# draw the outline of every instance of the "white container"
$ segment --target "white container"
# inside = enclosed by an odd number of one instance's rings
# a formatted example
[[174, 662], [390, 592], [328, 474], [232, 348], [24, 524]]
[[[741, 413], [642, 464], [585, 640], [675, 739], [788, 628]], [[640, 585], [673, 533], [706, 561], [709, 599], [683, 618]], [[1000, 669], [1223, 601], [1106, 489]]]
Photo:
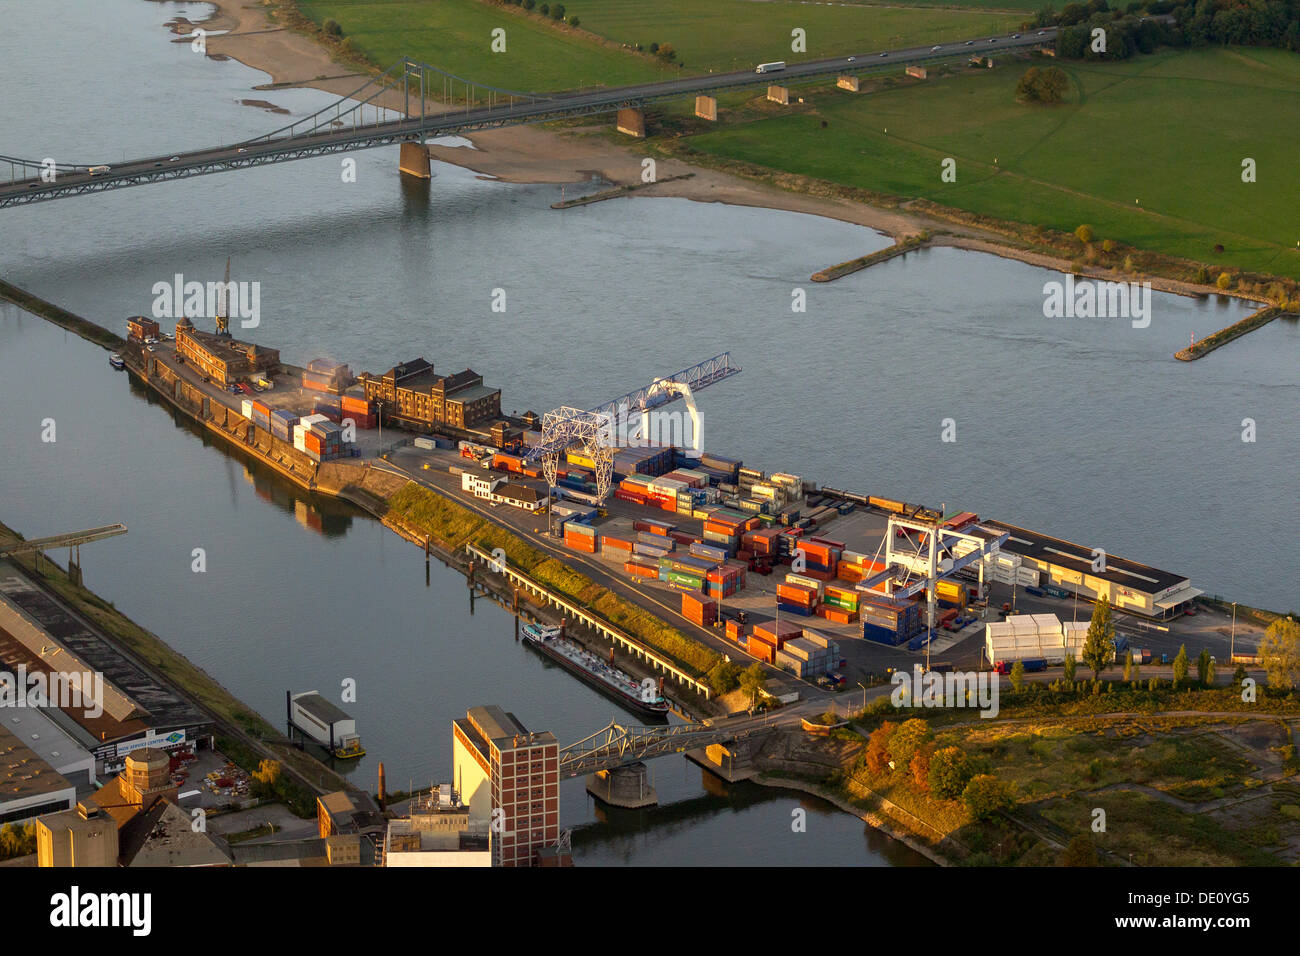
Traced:
[[243, 417], [251, 419], [253, 412], [253, 401], [250, 399], [243, 399], [241, 402], [241, 413]]

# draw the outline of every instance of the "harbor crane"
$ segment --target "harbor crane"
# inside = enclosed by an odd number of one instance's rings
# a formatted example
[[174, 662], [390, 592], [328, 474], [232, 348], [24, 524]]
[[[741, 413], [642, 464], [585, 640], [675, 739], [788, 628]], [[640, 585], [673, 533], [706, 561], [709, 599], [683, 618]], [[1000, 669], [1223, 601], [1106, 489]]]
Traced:
[[[555, 498], [560, 456], [570, 447], [579, 445], [594, 464], [598, 506], [602, 508], [612, 485], [614, 451], [620, 447], [638, 447], [646, 443], [649, 432], [649, 412], [681, 398], [686, 398], [692, 422], [694, 451], [699, 451], [699, 416], [693, 393], [740, 372], [740, 368], [732, 363], [729, 351], [670, 375], [657, 377], [649, 384], [589, 410], [563, 406], [543, 415], [541, 440], [531, 451], [528, 457], [541, 460], [543, 475], [549, 487], [551, 499]], [[641, 433], [634, 438], [627, 433], [633, 415], [639, 415]]]
[[[1009, 539], [1009, 533], [976, 535], [944, 526], [943, 519], [933, 520], [890, 515], [883, 544], [885, 569], [857, 584], [857, 590], [868, 591], [887, 581], [894, 581], [891, 596], [901, 602], [925, 591], [927, 603], [927, 633], [932, 637], [935, 624], [936, 590], [939, 581], [953, 576], [973, 564], [978, 565], [980, 598], [985, 597], [984, 558], [999, 551]], [[929, 667], [930, 641], [926, 641], [926, 666]]]

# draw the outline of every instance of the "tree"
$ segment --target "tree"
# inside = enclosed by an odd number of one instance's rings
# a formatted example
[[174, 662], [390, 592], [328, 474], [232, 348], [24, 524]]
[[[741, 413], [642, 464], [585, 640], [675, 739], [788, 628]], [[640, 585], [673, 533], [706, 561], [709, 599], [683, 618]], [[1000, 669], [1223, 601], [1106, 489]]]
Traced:
[[342, 29], [338, 22], [332, 18], [328, 18], [323, 22], [322, 27], [323, 31], [328, 35], [337, 37], [342, 36]]
[[252, 776], [257, 782], [265, 784], [269, 786], [273, 786], [279, 778], [281, 770], [281, 766], [278, 761], [267, 759], [262, 759], [259, 764], [258, 770], [253, 772]]
[[571, 27], [577, 28], [580, 24], [580, 19], [577, 17], [571, 17], [568, 22]]
[[1064, 850], [1060, 859], [1060, 865], [1066, 867], [1094, 867], [1100, 865], [1096, 848], [1092, 841], [1088, 836], [1081, 834], [1073, 838]]
[[543, 2], [538, 9], [540, 13], [544, 16], [548, 16], [550, 11], [549, 4]]
[[916, 752], [933, 738], [933, 734], [927, 722], [917, 717], [902, 722], [888, 740], [888, 752], [897, 769], [908, 768]]
[[1220, 273], [1216, 281], [1216, 286], [1222, 290], [1226, 290], [1230, 288], [1231, 284], [1231, 277], [1228, 272], [1225, 271]]
[[740, 685], [750, 703], [750, 710], [756, 706], [761, 693], [765, 689], [766, 679], [766, 674], [761, 664], [756, 661], [743, 671], [740, 677]]
[[556, 20], [563, 20], [565, 11], [563, 4], [555, 4], [550, 11], [550, 16]]
[[935, 748], [932, 744], [927, 743], [918, 749], [909, 763], [909, 768], [914, 786], [921, 792], [929, 792], [929, 771]]
[[1094, 678], [1099, 680], [1101, 672], [1113, 662], [1115, 653], [1114, 626], [1108, 599], [1103, 596], [1094, 609], [1082, 653], [1083, 660], [1094, 673]]
[[956, 799], [961, 796], [973, 775], [969, 759], [959, 747], [951, 746], [938, 750], [931, 758], [928, 780], [931, 792], [936, 796], [945, 799]]
[[868, 744], [864, 757], [864, 761], [867, 771], [875, 776], [888, 772], [890, 760], [888, 746], [889, 739], [897, 725], [889, 721], [884, 721], [869, 737]]
[[1073, 651], [1068, 651], [1064, 660], [1064, 676], [1066, 680], [1071, 681], [1075, 680], [1076, 663]]
[[978, 774], [971, 778], [962, 793], [962, 799], [974, 819], [979, 820], [985, 819], [998, 812], [1011, 809], [1015, 804], [1011, 791], [1006, 785], [990, 774]]
[[1134, 662], [1132, 650], [1130, 649], [1126, 651], [1123, 674], [1123, 680], [1127, 683], [1133, 679], [1133, 664]]
[[1068, 76], [1058, 67], [1050, 66], [1045, 68], [1031, 67], [1023, 74], [1017, 86], [1016, 96], [1019, 101], [1027, 103], [1053, 104], [1061, 101], [1068, 90]]
[[36, 852], [36, 828], [34, 823], [9, 823], [0, 828], [0, 860], [32, 855]]
[[1293, 688], [1300, 673], [1300, 626], [1291, 617], [1274, 621], [1267, 630], [1259, 648], [1261, 662], [1267, 675], [1268, 688], [1280, 691], [1288, 691]]
[[1185, 682], [1189, 671], [1189, 663], [1185, 645], [1180, 645], [1180, 649], [1173, 662], [1173, 679], [1175, 690], [1180, 685]]
[[1112, 239], [1105, 239], [1102, 244], [1102, 251], [1107, 254], [1111, 254], [1114, 250], [1115, 245]]
[[710, 686], [716, 695], [720, 696], [730, 692], [740, 685], [741, 668], [735, 661], [724, 661], [713, 670], [709, 677]]
[[1025, 678], [1025, 671], [1023, 661], [1017, 660], [1012, 666], [1010, 674], [1010, 680], [1014, 692], [1019, 693], [1024, 686]]
[[1207, 686], [1212, 682], [1211, 673], [1211, 656], [1208, 649], [1203, 649], [1197, 659], [1197, 666], [1198, 682], [1203, 686]]
[[1087, 224], [1082, 224], [1075, 229], [1075, 234], [1081, 243], [1087, 244], [1091, 242], [1094, 236], [1092, 227]]

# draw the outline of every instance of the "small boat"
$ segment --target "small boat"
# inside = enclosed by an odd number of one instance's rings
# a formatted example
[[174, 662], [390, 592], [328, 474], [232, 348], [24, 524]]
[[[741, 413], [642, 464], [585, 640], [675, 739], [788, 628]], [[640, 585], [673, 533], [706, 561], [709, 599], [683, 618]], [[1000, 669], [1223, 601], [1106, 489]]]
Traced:
[[110, 365], [114, 368], [120, 370], [125, 369], [126, 365], [121, 355], [114, 353], [109, 356]]
[[522, 633], [524, 640], [540, 652], [577, 676], [585, 682], [611, 697], [632, 711], [648, 717], [666, 718], [669, 709], [666, 701], [651, 678], [639, 683], [632, 677], [575, 642], [563, 637], [560, 627], [530, 623], [523, 626]]

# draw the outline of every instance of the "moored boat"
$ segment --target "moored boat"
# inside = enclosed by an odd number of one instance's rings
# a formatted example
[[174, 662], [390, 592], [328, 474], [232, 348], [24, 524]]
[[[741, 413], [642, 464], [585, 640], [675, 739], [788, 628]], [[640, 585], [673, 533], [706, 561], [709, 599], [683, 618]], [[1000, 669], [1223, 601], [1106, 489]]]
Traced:
[[521, 629], [524, 640], [546, 656], [584, 681], [637, 713], [650, 717], [667, 718], [668, 704], [652, 678], [639, 683], [632, 677], [575, 642], [563, 637], [559, 627], [529, 623]]

